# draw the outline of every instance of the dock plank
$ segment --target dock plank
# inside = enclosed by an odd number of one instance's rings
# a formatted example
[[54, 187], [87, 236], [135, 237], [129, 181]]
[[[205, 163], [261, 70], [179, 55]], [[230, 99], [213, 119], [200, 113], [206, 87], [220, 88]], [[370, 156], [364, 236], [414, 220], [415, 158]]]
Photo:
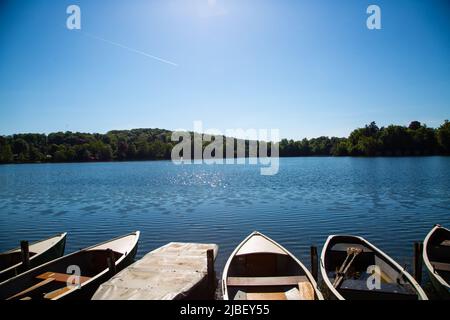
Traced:
[[207, 250], [214, 249], [214, 257], [217, 257], [218, 246], [214, 244], [176, 243], [170, 243], [149, 253], [133, 264], [120, 272], [108, 281], [100, 286], [92, 298], [94, 300], [169, 300], [176, 299], [188, 294], [196, 285], [204, 280], [207, 276]]

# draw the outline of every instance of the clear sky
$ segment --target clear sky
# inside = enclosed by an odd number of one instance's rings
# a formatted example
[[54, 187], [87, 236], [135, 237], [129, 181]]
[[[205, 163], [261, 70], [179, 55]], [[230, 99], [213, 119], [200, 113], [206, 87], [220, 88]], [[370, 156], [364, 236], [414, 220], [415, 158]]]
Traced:
[[[374, 0], [370, 1], [348, 0], [337, 1], [237, 0], [131, 0], [123, 1], [85, 0], [81, 1], [49, 0], [0, 0], [0, 134], [27, 132], [77, 131], [102, 133], [113, 129], [156, 128], [193, 130], [193, 120], [202, 120], [205, 128], [229, 129], [238, 128], [279, 128], [282, 137], [297, 139], [325, 135], [347, 136], [352, 130], [374, 120], [381, 126], [393, 123], [406, 125], [412, 120], [419, 120], [435, 128], [450, 116], [450, 1]], [[379, 4], [382, 14], [382, 30], [368, 30], [366, 26], [366, 10], [369, 4]], [[71, 31], [66, 28], [66, 9], [71, 3], [81, 6], [81, 31]], [[155, 56], [173, 63], [167, 63], [150, 57]]]

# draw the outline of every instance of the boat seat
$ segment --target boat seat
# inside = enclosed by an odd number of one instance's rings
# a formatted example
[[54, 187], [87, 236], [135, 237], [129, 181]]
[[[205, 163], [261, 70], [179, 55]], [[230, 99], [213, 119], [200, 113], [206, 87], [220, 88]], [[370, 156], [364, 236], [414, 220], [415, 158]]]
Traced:
[[227, 285], [232, 286], [282, 286], [297, 285], [303, 282], [309, 282], [306, 276], [282, 276], [278, 277], [227, 277]]
[[330, 250], [330, 251], [339, 252], [344, 252], [346, 253], [350, 247], [351, 248], [359, 249], [364, 253], [373, 253], [373, 250], [372, 250], [364, 245], [360, 244], [348, 243], [336, 243], [335, 246], [334, 244]]
[[[26, 294], [36, 290], [50, 283], [55, 282], [62, 282], [66, 283], [72, 275], [58, 273], [50, 272], [46, 272], [36, 277], [36, 279], [40, 279], [42, 281], [16, 294], [8, 298], [7, 300], [15, 299], [23, 296]], [[80, 276], [80, 284], [92, 279], [88, 277]], [[50, 299], [55, 298], [51, 294], [55, 293], [57, 290], [53, 292], [46, 295], [45, 298]], [[70, 290], [69, 286], [59, 290]], [[52, 296], [51, 298], [46, 298], [47, 295]], [[65, 292], [61, 292], [57, 295], [64, 293]], [[29, 297], [24, 297], [27, 298]]]
[[445, 271], [450, 272], [450, 264], [446, 263], [436, 262], [430, 261], [430, 262], [435, 270], [440, 271]]
[[246, 297], [248, 301], [249, 300], [287, 300], [287, 297], [285, 292], [267, 292], [263, 293], [247, 293]]
[[450, 240], [445, 240], [441, 242], [440, 245], [443, 246], [450, 247]]
[[[36, 278], [45, 280], [46, 279], [53, 279], [58, 282], [62, 282], [67, 283], [67, 282], [71, 276], [72, 277], [74, 275], [66, 274], [51, 272], [46, 272], [36, 277]], [[90, 277], [80, 276], [79, 275], [80, 284], [81, 284], [91, 279]]]
[[314, 289], [312, 285], [309, 281], [305, 281], [303, 282], [299, 282], [298, 285], [298, 294], [299, 300], [315, 300], [315, 293]]
[[48, 293], [44, 295], [44, 299], [46, 299], [50, 300], [58, 297], [71, 290], [73, 288], [69, 287], [65, 287], [58, 289], [54, 291]]
[[300, 282], [297, 289], [297, 286], [285, 292], [248, 292], [238, 291], [235, 296], [234, 300], [315, 300], [315, 295], [313, 287], [310, 282]]

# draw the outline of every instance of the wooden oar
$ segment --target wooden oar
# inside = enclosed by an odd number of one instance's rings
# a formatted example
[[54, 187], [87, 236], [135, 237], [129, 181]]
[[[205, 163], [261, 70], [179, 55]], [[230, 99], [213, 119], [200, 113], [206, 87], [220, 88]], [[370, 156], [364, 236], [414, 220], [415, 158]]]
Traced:
[[[344, 278], [349, 269], [358, 254], [359, 255], [362, 251], [362, 249], [358, 248], [351, 247], [347, 249], [347, 256], [336, 275], [337, 275], [332, 285], [336, 288], [338, 287]], [[352, 257], [348, 264], [347, 263], [347, 262], [350, 257]]]
[[44, 280], [31, 287], [24, 290], [12, 296], [5, 300], [11, 300], [17, 298], [37, 289], [51, 282], [55, 281], [55, 279], [53, 278], [48, 278]]

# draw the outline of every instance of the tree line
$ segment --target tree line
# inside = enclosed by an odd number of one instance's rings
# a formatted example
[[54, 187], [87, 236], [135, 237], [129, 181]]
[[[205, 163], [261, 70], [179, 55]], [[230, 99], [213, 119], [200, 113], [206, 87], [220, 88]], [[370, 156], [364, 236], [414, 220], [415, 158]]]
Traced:
[[[172, 148], [177, 142], [171, 141], [172, 131], [160, 129], [134, 129], [130, 130], [111, 131], [105, 134], [98, 134], [66, 132], [60, 132], [48, 134], [17, 134], [5, 136], [0, 136], [0, 163], [86, 162], [93, 161], [116, 161], [157, 160], [170, 159]], [[322, 137], [297, 141], [284, 139], [279, 142], [279, 153], [281, 157], [316, 156], [412, 156], [435, 155], [450, 155], [450, 122], [446, 120], [438, 129], [431, 128], [414, 120], [408, 127], [395, 125], [379, 128], [374, 121], [364, 127], [354, 130], [347, 138], [327, 137]], [[249, 142], [245, 140], [247, 153]]]
[[409, 126], [390, 125], [386, 127], [378, 127], [374, 121], [364, 127], [355, 130], [346, 138], [334, 138], [323, 137], [311, 139], [304, 139], [300, 141], [286, 140], [280, 141], [280, 155], [285, 156], [313, 156], [317, 155], [324, 156], [415, 156], [438, 155], [450, 155], [450, 123], [447, 119], [439, 128], [435, 129], [416, 121], [411, 122]]

